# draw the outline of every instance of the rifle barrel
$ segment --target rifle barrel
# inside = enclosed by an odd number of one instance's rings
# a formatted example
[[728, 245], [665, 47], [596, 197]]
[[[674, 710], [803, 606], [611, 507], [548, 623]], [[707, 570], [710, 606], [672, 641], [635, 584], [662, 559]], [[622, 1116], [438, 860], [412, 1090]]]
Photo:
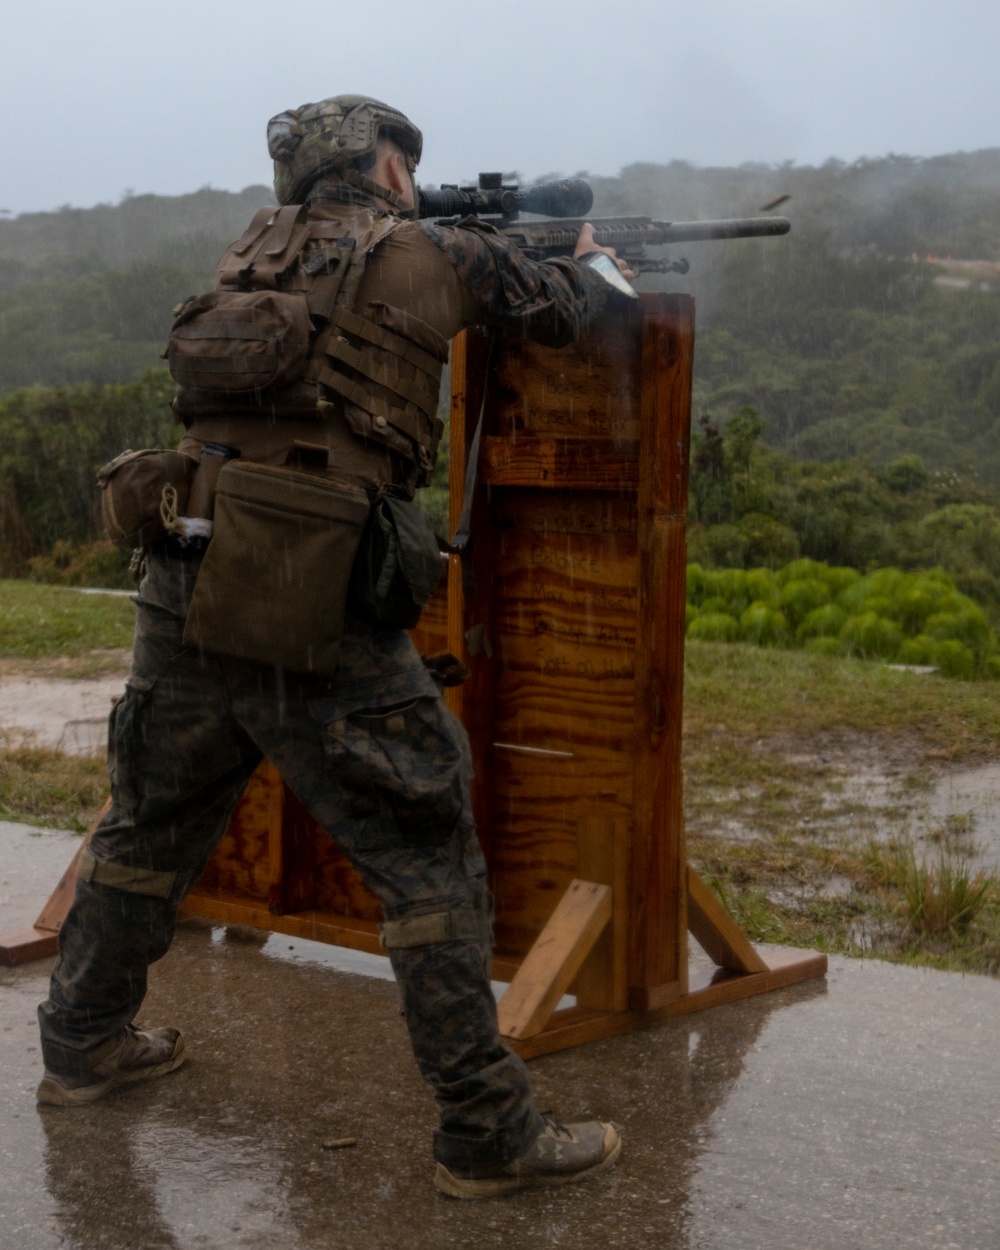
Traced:
[[710, 240], [753, 237], [771, 237], [787, 234], [791, 227], [790, 221], [783, 217], [753, 217], [745, 218], [687, 222], [653, 223], [657, 227], [662, 227], [664, 238], [656, 241], [665, 243], [706, 241]]
[[[766, 217], [687, 222], [657, 222], [641, 217], [591, 218], [595, 244], [617, 249], [733, 238], [778, 236], [790, 231], [790, 220], [780, 217]], [[517, 222], [503, 228], [503, 233], [519, 246], [529, 251], [533, 249], [572, 251], [584, 219], [541, 222]]]

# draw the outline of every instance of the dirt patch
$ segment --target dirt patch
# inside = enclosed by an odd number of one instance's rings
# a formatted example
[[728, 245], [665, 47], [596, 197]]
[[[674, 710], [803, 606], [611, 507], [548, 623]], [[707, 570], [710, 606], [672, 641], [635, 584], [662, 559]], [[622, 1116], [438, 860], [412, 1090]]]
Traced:
[[92, 755], [105, 750], [107, 719], [114, 700], [123, 693], [125, 676], [120, 670], [111, 676], [64, 679], [38, 675], [39, 662], [32, 666], [35, 670], [0, 674], [0, 733], [9, 744], [26, 745], [32, 744], [75, 755]]
[[0, 685], [7, 678], [36, 679], [59, 681], [73, 681], [87, 678], [125, 676], [131, 667], [132, 650], [116, 648], [94, 649], [80, 656], [62, 656], [39, 659], [13, 658], [0, 658]]

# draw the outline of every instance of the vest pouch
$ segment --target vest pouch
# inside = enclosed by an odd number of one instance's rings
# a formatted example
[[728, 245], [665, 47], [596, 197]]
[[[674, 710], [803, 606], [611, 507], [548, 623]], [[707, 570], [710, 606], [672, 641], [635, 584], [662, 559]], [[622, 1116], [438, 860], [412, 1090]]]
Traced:
[[184, 512], [198, 461], [184, 454], [170, 449], [127, 450], [100, 469], [98, 473], [101, 516], [104, 531], [115, 544], [124, 548], [144, 547], [166, 536], [169, 522]]
[[332, 676], [336, 670], [352, 567], [370, 509], [369, 497], [359, 485], [310, 473], [234, 459], [222, 467], [216, 489], [213, 533], [197, 576], [184, 631], [184, 644], [297, 672]]
[[165, 353], [172, 376], [179, 386], [224, 396], [233, 396], [285, 386], [299, 379], [307, 366], [312, 327], [305, 292], [216, 290], [194, 298], [182, 305], [172, 328]]
[[415, 626], [439, 582], [443, 563], [437, 541], [422, 509], [417, 505], [388, 493], [381, 493], [373, 504], [355, 562], [351, 603], [352, 609], [365, 620], [376, 627], [409, 629]]

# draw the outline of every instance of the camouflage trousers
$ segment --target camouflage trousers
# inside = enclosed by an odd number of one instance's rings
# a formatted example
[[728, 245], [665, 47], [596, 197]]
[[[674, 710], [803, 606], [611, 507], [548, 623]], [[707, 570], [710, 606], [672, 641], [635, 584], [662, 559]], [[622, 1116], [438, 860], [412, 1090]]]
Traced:
[[438, 1104], [441, 1121], [434, 1140], [434, 1156], [449, 1166], [506, 1163], [527, 1149], [542, 1127], [522, 1063], [500, 1038], [490, 981], [491, 902], [470, 812], [468, 740], [404, 632], [374, 631], [349, 620], [336, 678], [300, 677], [248, 662], [207, 655], [182, 644], [183, 620], [197, 565], [164, 555], [153, 555], [140, 588], [133, 668], [123, 698], [113, 710], [109, 730], [109, 767], [113, 803], [84, 854], [74, 903], [62, 928], [49, 998], [39, 1009], [44, 1059], [50, 1071], [83, 1073], [106, 1054], [144, 1001], [148, 966], [169, 950], [180, 902], [199, 876], [252, 772], [265, 755], [351, 862], [383, 905], [383, 936], [400, 989], [413, 1052]]

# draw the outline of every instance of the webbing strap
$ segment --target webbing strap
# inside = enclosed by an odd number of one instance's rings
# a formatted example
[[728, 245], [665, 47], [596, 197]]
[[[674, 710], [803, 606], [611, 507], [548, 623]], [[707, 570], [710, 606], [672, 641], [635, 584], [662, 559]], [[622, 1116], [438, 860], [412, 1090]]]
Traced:
[[353, 347], [345, 338], [335, 336], [328, 339], [324, 345], [325, 354], [344, 363], [376, 384], [384, 386], [414, 404], [429, 416], [437, 403], [437, 395], [413, 382], [402, 379], [390, 369], [386, 362], [373, 362], [364, 351]]
[[164, 899], [169, 897], [176, 877], [175, 873], [132, 867], [108, 860], [98, 860], [86, 846], [81, 853], [78, 865], [78, 877], [84, 881], [137, 894]]
[[180, 329], [181, 338], [190, 339], [206, 339], [210, 338], [267, 341], [274, 336], [274, 330], [249, 322], [203, 322], [196, 320]]
[[407, 216], [414, 216], [414, 210], [405, 204], [401, 197], [389, 188], [378, 184], [355, 169], [348, 168], [342, 172], [341, 177], [350, 184], [367, 193], [383, 200], [388, 203], [402, 215]]
[[333, 324], [356, 336], [392, 352], [427, 374], [433, 379], [439, 376], [442, 362], [401, 336], [346, 308], [337, 308], [332, 317]]
[[[309, 230], [310, 238], [318, 240], [347, 238], [347, 226], [345, 222], [341, 221], [322, 220], [309, 222]], [[353, 238], [351, 244], [352, 248], [354, 244]]]
[[256, 354], [236, 357], [232, 356], [179, 356], [171, 354], [170, 359], [173, 370], [188, 374], [209, 373], [224, 374], [273, 372], [278, 368], [279, 358], [273, 354]]
[[448, 912], [440, 912], [431, 914], [383, 922], [379, 927], [381, 943], [387, 949], [403, 949], [452, 941], [457, 937], [453, 914]]
[[377, 418], [381, 417], [386, 422], [409, 437], [419, 445], [423, 445], [422, 439], [427, 433], [426, 425], [417, 418], [385, 402], [370, 395], [367, 389], [351, 381], [338, 372], [326, 366], [319, 371], [319, 380], [326, 386], [333, 390], [358, 407]]

